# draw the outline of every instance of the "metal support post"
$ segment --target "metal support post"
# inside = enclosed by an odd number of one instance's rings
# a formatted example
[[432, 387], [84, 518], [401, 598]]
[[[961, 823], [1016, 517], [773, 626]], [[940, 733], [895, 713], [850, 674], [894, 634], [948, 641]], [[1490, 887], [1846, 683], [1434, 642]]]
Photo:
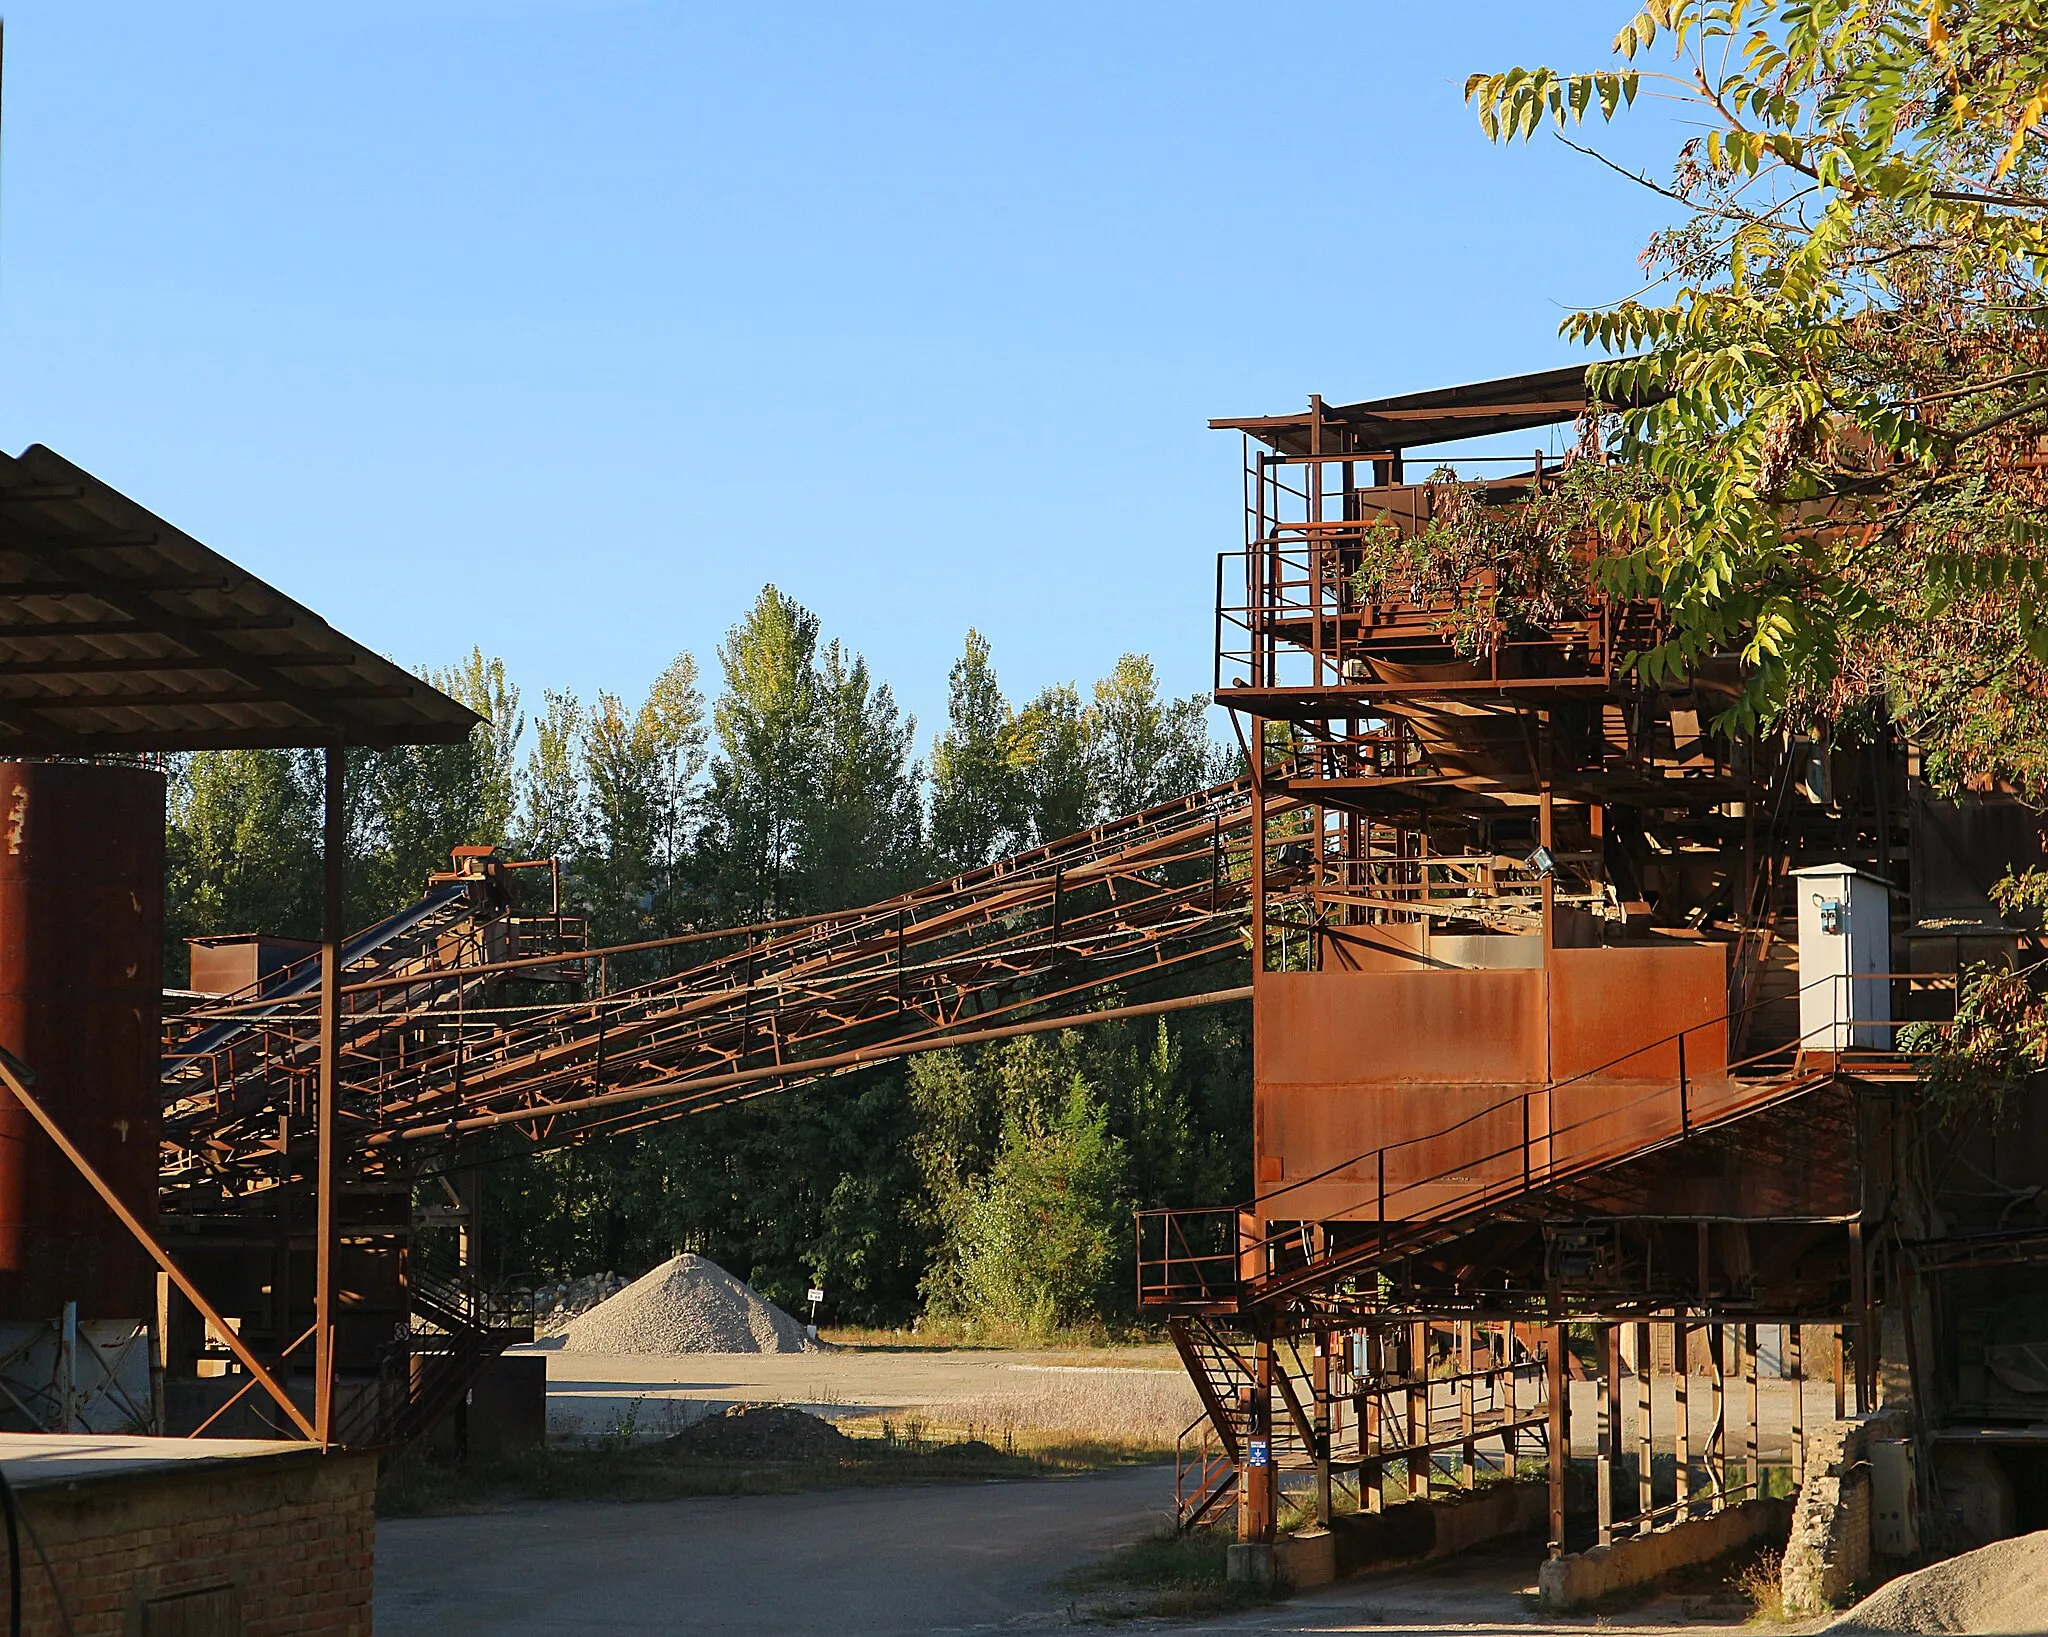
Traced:
[[1740, 1339], [1745, 1405], [1743, 1454], [1744, 1460], [1744, 1478], [1749, 1499], [1759, 1498], [1761, 1494], [1760, 1425], [1760, 1392], [1756, 1325], [1741, 1326]]
[[1613, 1465], [1619, 1439], [1619, 1404], [1617, 1394], [1619, 1327], [1604, 1323], [1596, 1326], [1597, 1367], [1596, 1390], [1596, 1509], [1599, 1545], [1610, 1545], [1613, 1538]]
[[1638, 1516], [1643, 1518], [1653, 1510], [1653, 1422], [1651, 1326], [1647, 1323], [1639, 1323], [1634, 1328], [1637, 1428], [1636, 1445], [1638, 1468]]
[[1690, 1467], [1692, 1448], [1689, 1408], [1689, 1328], [1680, 1314], [1673, 1322], [1673, 1430], [1675, 1461], [1675, 1485], [1674, 1498], [1680, 1520], [1689, 1515], [1688, 1503], [1691, 1495]]
[[1568, 1380], [1565, 1364], [1565, 1327], [1561, 1324], [1551, 1325], [1546, 1357], [1548, 1488], [1548, 1556], [1555, 1560], [1564, 1551], [1566, 1481], [1569, 1462], [1568, 1433]]
[[1246, 1501], [1241, 1515], [1240, 1537], [1247, 1542], [1270, 1544], [1277, 1530], [1276, 1471], [1273, 1460], [1274, 1343], [1264, 1337], [1254, 1343], [1254, 1387], [1250, 1425], [1250, 1442], [1241, 1485]]
[[1708, 1470], [1716, 1509], [1724, 1502], [1726, 1485], [1726, 1351], [1728, 1326], [1710, 1325], [1708, 1329], [1709, 1349], [1712, 1357], [1713, 1371], [1710, 1383], [1710, 1429], [1706, 1453]]
[[1791, 1479], [1795, 1492], [1804, 1483], [1806, 1471], [1805, 1392], [1804, 1358], [1800, 1325], [1794, 1321], [1785, 1326], [1785, 1365], [1792, 1384], [1789, 1438], [1789, 1455], [1791, 1467]]
[[336, 745], [325, 750], [323, 831], [322, 974], [319, 1007], [319, 1067], [317, 1096], [315, 1300], [315, 1437], [324, 1447], [333, 1441], [335, 1360], [335, 1264], [337, 1221], [338, 1110], [343, 869], [345, 838], [345, 751]]
[[1460, 1375], [1458, 1404], [1461, 1442], [1460, 1449], [1460, 1487], [1467, 1490], [1475, 1489], [1477, 1480], [1476, 1464], [1473, 1323], [1468, 1319], [1458, 1322], [1458, 1366]]
[[1432, 1456], [1421, 1447], [1430, 1443], [1429, 1327], [1426, 1321], [1415, 1321], [1410, 1327], [1408, 1386], [1407, 1434], [1411, 1452], [1406, 1462], [1411, 1496], [1427, 1499], [1430, 1491]]
[[60, 1321], [57, 1372], [57, 1402], [54, 1432], [69, 1433], [77, 1430], [78, 1406], [78, 1312], [76, 1301], [66, 1301], [63, 1307]]
[[1312, 1422], [1316, 1435], [1315, 1461], [1316, 1481], [1316, 1521], [1325, 1528], [1331, 1527], [1334, 1515], [1332, 1491], [1330, 1362], [1331, 1334], [1326, 1330], [1318, 1330], [1314, 1336], [1311, 1386], [1313, 1401]]

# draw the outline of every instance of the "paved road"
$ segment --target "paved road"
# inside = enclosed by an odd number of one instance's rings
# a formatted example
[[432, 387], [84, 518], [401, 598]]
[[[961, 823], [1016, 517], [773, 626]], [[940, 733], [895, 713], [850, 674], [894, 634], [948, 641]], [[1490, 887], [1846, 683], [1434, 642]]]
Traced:
[[1143, 1468], [1083, 1477], [633, 1504], [543, 1503], [488, 1514], [379, 1523], [377, 1541], [375, 1628], [380, 1637], [533, 1637], [543, 1634], [844, 1632], [869, 1636], [970, 1630], [1065, 1608], [1066, 1599], [1049, 1584], [1066, 1568], [1161, 1525], [1172, 1508], [1170, 1469]]

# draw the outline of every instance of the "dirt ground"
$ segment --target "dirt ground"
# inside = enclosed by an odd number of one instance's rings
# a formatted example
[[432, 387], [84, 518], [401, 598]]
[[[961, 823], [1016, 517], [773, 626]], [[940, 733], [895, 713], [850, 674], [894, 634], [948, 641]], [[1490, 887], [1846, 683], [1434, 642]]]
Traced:
[[1171, 1346], [1030, 1351], [989, 1349], [867, 1348], [793, 1354], [596, 1355], [542, 1344], [514, 1351], [539, 1353], [548, 1359], [550, 1437], [592, 1437], [614, 1431], [630, 1420], [639, 1436], [660, 1436], [712, 1405], [743, 1401], [786, 1403], [832, 1419], [923, 1412], [958, 1423], [988, 1426], [1009, 1412], [1022, 1417], [1081, 1413], [1096, 1404], [1113, 1420], [1161, 1430], [1165, 1444], [1196, 1415], [1199, 1405]]

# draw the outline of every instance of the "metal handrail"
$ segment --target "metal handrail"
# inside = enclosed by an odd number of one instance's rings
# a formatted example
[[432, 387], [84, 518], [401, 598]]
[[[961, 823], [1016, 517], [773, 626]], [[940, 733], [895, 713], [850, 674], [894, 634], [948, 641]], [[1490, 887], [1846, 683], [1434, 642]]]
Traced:
[[[1195, 1270], [1224, 1263], [1241, 1270], [1245, 1257], [1270, 1264], [1273, 1250], [1289, 1248], [1298, 1236], [1291, 1231], [1235, 1244], [1231, 1250], [1173, 1255], [1170, 1243], [1162, 1236], [1160, 1258], [1145, 1257], [1144, 1223], [1158, 1219], [1187, 1245], [1185, 1222], [1198, 1219], [1264, 1220], [1259, 1208], [1282, 1195], [1373, 1160], [1376, 1177], [1374, 1221], [1380, 1230], [1380, 1243], [1343, 1253], [1348, 1257], [1382, 1255], [1388, 1223], [1387, 1154], [1436, 1142], [1518, 1104], [1523, 1117], [1520, 1145], [1466, 1158], [1430, 1177], [1397, 1184], [1391, 1198], [1443, 1187], [1450, 1178], [1519, 1153], [1522, 1163], [1520, 1179], [1482, 1183], [1468, 1194], [1439, 1204], [1439, 1214], [1410, 1225], [1430, 1231], [1502, 1199], [1524, 1195], [1540, 1185], [1532, 1150], [1540, 1139], [1550, 1151], [1541, 1169], [1541, 1186], [1643, 1153], [1672, 1140], [1687, 1140], [1696, 1128], [1683, 1052], [1684, 1036], [1731, 1021], [1732, 1012], [1685, 1027], [1567, 1079], [1527, 1089], [1485, 1107], [1440, 1130], [1376, 1147], [1236, 1206], [1146, 1210], [1137, 1213], [1139, 1301], [1165, 1299], [1187, 1287], [1170, 1279], [1176, 1265]], [[1620, 1104], [1611, 1104], [1560, 1127], [1553, 1125], [1539, 1136], [1532, 1129], [1531, 1100], [1603, 1074], [1629, 1060], [1674, 1043], [1679, 1047], [1679, 1078]], [[1578, 1156], [1562, 1170], [1554, 1155], [1558, 1139], [1665, 1097], [1675, 1089], [1679, 1098], [1676, 1130], [1613, 1152]], [[1717, 1110], [1709, 1119], [1716, 1125], [1823, 1082], [1802, 1083], [1795, 1059], [1793, 1072], [1737, 1107]], [[1872, 978], [1955, 983], [1956, 973], [1852, 973], [1824, 975], [1796, 992]], [[1802, 1055], [1806, 1037], [1850, 1026], [1890, 1026], [1940, 1020], [1844, 1018], [1838, 1012], [1830, 1021], [1801, 1032], [1788, 1046]], [[1192, 1288], [1205, 1296], [1238, 1289], [1247, 1282], [1241, 1272], [1218, 1288], [1199, 1275]], [[1728, 1071], [1782, 1056], [1787, 1045], [1727, 1065], [1718, 1083], [1735, 1084]], [[1166, 1278], [1147, 1281], [1147, 1269], [1166, 1269]]]

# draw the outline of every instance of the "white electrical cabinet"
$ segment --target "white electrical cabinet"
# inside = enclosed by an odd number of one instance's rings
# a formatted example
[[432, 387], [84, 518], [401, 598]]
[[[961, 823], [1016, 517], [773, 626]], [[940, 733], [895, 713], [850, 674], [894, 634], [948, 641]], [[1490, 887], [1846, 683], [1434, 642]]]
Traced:
[[1852, 1047], [1886, 1049], [1892, 1045], [1890, 965], [1890, 893], [1886, 882], [1843, 863], [1806, 866], [1791, 872], [1797, 893], [1801, 1047], [1809, 1051], [1838, 1051]]

